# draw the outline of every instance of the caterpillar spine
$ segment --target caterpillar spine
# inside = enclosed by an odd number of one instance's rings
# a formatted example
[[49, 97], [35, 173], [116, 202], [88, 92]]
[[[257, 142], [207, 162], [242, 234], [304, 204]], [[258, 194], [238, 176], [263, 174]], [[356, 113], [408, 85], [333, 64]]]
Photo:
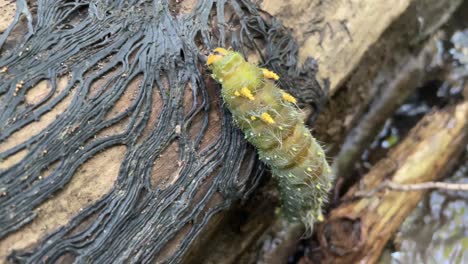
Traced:
[[274, 81], [280, 79], [276, 73], [247, 62], [240, 53], [217, 47], [208, 57], [207, 66], [211, 69], [213, 78], [222, 85], [221, 94], [237, 125], [244, 133], [246, 138], [258, 151], [260, 159], [268, 165], [277, 181], [282, 204], [282, 213], [289, 221], [294, 222], [302, 221], [309, 231], [316, 220], [321, 221], [323, 217], [321, 210], [322, 206], [326, 201], [327, 194], [332, 185], [333, 177], [330, 167], [325, 157], [323, 149], [317, 142], [303, 122], [302, 112], [298, 108], [294, 97], [276, 86]]

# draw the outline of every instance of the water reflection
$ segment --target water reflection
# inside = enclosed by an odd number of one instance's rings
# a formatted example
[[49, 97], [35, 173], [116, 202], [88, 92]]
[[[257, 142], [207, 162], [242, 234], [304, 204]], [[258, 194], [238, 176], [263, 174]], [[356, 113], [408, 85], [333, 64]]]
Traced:
[[[468, 193], [464, 192], [458, 192], [438, 190], [433, 191], [422, 200], [418, 206], [410, 216], [405, 221], [395, 239], [394, 243], [397, 251], [391, 254], [391, 263], [433, 263], [437, 264], [444, 263], [468, 263], [468, 210], [466, 209], [468, 204]], [[468, 183], [468, 155], [465, 155], [460, 168], [456, 171], [452, 177], [445, 181], [463, 183]]]

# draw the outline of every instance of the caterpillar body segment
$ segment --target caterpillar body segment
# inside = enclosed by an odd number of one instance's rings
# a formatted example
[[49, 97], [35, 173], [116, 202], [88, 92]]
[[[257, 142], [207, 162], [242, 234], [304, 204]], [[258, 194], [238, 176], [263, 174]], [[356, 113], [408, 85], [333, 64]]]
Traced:
[[240, 53], [217, 47], [208, 57], [207, 64], [212, 71], [212, 75], [215, 80], [222, 84], [222, 96], [238, 127], [242, 129], [247, 140], [257, 148], [260, 159], [268, 165], [277, 181], [281, 197], [283, 214], [290, 221], [302, 221], [307, 227], [311, 228], [314, 222], [323, 218], [321, 208], [326, 201], [327, 193], [331, 188], [333, 177], [322, 148], [312, 136], [308, 128], [304, 125], [302, 113], [296, 106], [296, 99], [291, 95], [277, 87], [273, 81], [280, 77], [275, 73], [247, 62]]

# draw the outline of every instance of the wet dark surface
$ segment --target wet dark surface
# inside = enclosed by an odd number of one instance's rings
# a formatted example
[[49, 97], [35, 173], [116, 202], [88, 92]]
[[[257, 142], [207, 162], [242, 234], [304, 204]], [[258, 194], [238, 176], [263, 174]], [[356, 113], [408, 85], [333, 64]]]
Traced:
[[[468, 204], [468, 194], [459, 192], [448, 192], [441, 190], [430, 192], [403, 224], [396, 238], [388, 247], [382, 256], [381, 263], [468, 263], [468, 212], [466, 208]], [[360, 162], [356, 167], [356, 174], [361, 175], [365, 174], [370, 168], [387, 154], [389, 150], [400, 142], [424, 115], [436, 109], [455, 104], [463, 100], [467, 93], [465, 88], [468, 74], [468, 30], [461, 32], [455, 32], [451, 39], [439, 43], [441, 50], [441, 57], [445, 62], [443, 78], [436, 78], [425, 83], [401, 105], [392, 117], [387, 120], [384, 127], [370, 146], [363, 154]], [[313, 252], [319, 252], [316, 237], [309, 240], [302, 240], [295, 255], [290, 257], [289, 263], [307, 263], [312, 259], [321, 259]], [[446, 180], [449, 182], [468, 183], [468, 155], [465, 153], [456, 172]]]
[[[391, 253], [391, 263], [468, 263], [468, 192], [461, 192], [437, 190], [432, 192], [423, 199], [418, 206], [402, 225], [394, 241], [395, 251]], [[461, 161], [462, 165], [453, 175], [446, 180], [448, 182], [468, 184], [468, 155], [465, 155]]]
[[[51, 263], [67, 256], [78, 262], [151, 262], [158, 256], [168, 262], [178, 262], [215, 214], [228, 208], [233, 202], [248, 197], [255, 187], [262, 171], [239, 130], [234, 127], [227, 111], [218, 111], [215, 122], [221, 127], [216, 133], [213, 123], [217, 95], [203, 69], [206, 51], [219, 46], [255, 52], [263, 64], [288, 77], [283, 79], [297, 89], [294, 93], [306, 103], [320, 106], [324, 95], [316, 80], [313, 58], [305, 68], [298, 64], [298, 45], [280, 22], [260, 13], [253, 3], [246, 1], [199, 1], [188, 14], [179, 14], [170, 1], [123, 0], [115, 1], [39, 1], [33, 8], [28, 1], [20, 0], [16, 2], [17, 18], [0, 38], [0, 144], [28, 125], [39, 121], [68, 97], [71, 103], [55, 115], [53, 120], [36, 134], [26, 133], [25, 140], [0, 152], [0, 162], [22, 151], [28, 154], [0, 172], [0, 240], [38, 220], [38, 213], [35, 209], [57, 195], [75, 179], [79, 167], [106, 150], [120, 146], [126, 147], [123, 159], [115, 164], [119, 173], [111, 190], [83, 208], [71, 215], [68, 224], [55, 228], [35, 244], [9, 252], [9, 261], [37, 263], [45, 259]], [[49, 82], [51, 92], [38, 102], [26, 103], [26, 94], [42, 81]], [[101, 132], [118, 125], [123, 126], [123, 130], [101, 138]], [[127, 107], [115, 106], [126, 93], [132, 98]], [[170, 179], [175, 176], [167, 185], [153, 180]], [[24, 22], [24, 32], [13, 34]], [[257, 41], [264, 41], [264, 52], [258, 47]], [[63, 79], [67, 85], [59, 90], [58, 83]], [[227, 22], [224, 15], [228, 9], [231, 13]], [[161, 167], [154, 174], [153, 165]], [[50, 169], [50, 173], [43, 177], [43, 172]]]
[[[387, 263], [468, 263], [468, 212], [466, 208], [468, 204], [468, 194], [461, 192], [449, 192], [441, 190], [436, 190], [427, 195], [410, 216], [406, 219], [393, 243], [393, 250], [389, 249], [390, 255], [388, 259], [384, 253], [381, 262]], [[384, 128], [368, 150], [363, 154], [361, 166], [366, 169], [385, 156], [389, 149], [396, 145], [423, 116], [432, 110], [459, 102], [465, 98], [463, 87], [466, 83], [466, 77], [468, 73], [468, 31], [455, 33], [451, 43], [443, 43], [446, 47], [446, 56], [450, 56], [448, 64], [447, 80], [431, 80], [421, 87], [398, 109], [393, 117], [387, 121]], [[468, 183], [468, 157], [465, 153], [456, 172], [445, 181], [449, 182]]]

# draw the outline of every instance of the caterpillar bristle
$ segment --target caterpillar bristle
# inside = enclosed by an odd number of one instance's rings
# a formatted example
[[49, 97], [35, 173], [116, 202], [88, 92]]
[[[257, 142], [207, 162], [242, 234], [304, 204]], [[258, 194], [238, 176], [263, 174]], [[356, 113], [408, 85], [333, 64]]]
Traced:
[[297, 107], [297, 100], [290, 94], [277, 87], [274, 81], [280, 79], [276, 73], [247, 62], [240, 53], [222, 48], [216, 48], [213, 53], [208, 56], [207, 64], [213, 73], [213, 78], [222, 84], [222, 94], [225, 104], [232, 114], [235, 122], [243, 131], [247, 140], [256, 147], [260, 157], [270, 168], [277, 182], [282, 204], [281, 210], [284, 217], [291, 222], [302, 222], [308, 232], [312, 231], [314, 223], [323, 219], [321, 208], [326, 203], [327, 193], [331, 188], [333, 177], [322, 147], [305, 126], [303, 119], [303, 111]]

